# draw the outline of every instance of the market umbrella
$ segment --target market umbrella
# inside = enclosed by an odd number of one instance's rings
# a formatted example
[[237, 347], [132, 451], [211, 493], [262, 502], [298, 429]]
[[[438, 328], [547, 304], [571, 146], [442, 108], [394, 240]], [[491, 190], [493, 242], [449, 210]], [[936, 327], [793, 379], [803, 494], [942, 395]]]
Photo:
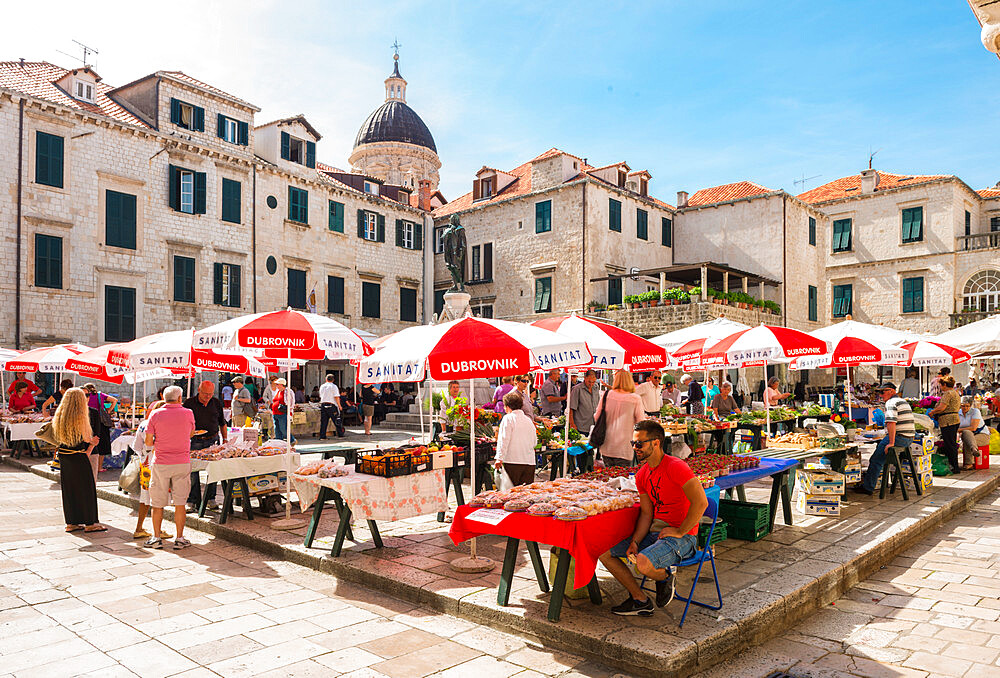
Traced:
[[[283, 311], [269, 312], [247, 315], [227, 320], [194, 333], [193, 344], [194, 349], [209, 349], [220, 353], [237, 349], [252, 349], [269, 358], [285, 359], [287, 363], [287, 379], [289, 383], [292, 360], [335, 359], [351, 359], [368, 353], [372, 349], [353, 330], [335, 320], [316, 314], [289, 309]], [[284, 519], [272, 522], [272, 527], [279, 529], [293, 529], [301, 526], [304, 522], [291, 519], [291, 467], [286, 469], [286, 514]], [[288, 454], [286, 458], [290, 465], [292, 408], [288, 409], [286, 427]]]
[[831, 342], [831, 349], [829, 353], [817, 356], [806, 356], [793, 360], [790, 366], [793, 369], [804, 369], [846, 367], [847, 383], [846, 389], [848, 414], [850, 418], [851, 406], [851, 391], [850, 368], [863, 364], [874, 365], [897, 365], [906, 357], [906, 352], [901, 348], [872, 339], [868, 339], [852, 336], [844, 336]]
[[[6, 349], [0, 348], [0, 365], [9, 360], [16, 358], [22, 354], [21, 351], [14, 349]], [[0, 369], [0, 393], [6, 394], [6, 386], [3, 373], [4, 369]]]
[[884, 326], [860, 322], [848, 319], [829, 326], [815, 330], [809, 333], [813, 336], [824, 340], [832, 344], [841, 339], [848, 337], [861, 338], [882, 344], [898, 345], [912, 340], [917, 336], [913, 333]]
[[922, 340], [905, 344], [900, 347], [904, 353], [904, 357], [897, 364], [901, 365], [922, 367], [931, 366], [947, 366], [965, 363], [972, 358], [971, 354], [963, 350], [935, 341]]
[[[827, 342], [804, 332], [785, 327], [762, 325], [737, 332], [720, 341], [701, 354], [702, 360], [706, 362], [718, 361], [734, 364], [746, 364], [762, 360], [766, 371], [767, 363], [826, 353], [829, 349]], [[770, 404], [766, 409], [767, 428], [770, 432]]]
[[937, 336], [934, 341], [966, 351], [973, 357], [993, 357], [1000, 356], [1000, 313], [943, 333]]
[[67, 371], [72, 371], [85, 377], [121, 385], [126, 369], [108, 363], [108, 355], [111, 350], [120, 346], [120, 343], [112, 343], [87, 350], [68, 359], [65, 365]]
[[[590, 363], [593, 357], [585, 342], [572, 339], [540, 327], [507, 321], [466, 316], [446, 323], [406, 328], [385, 339], [373, 354], [362, 359], [359, 364], [359, 381], [366, 384], [387, 381], [421, 382], [428, 373], [435, 380], [469, 379], [470, 385], [470, 460], [472, 489], [476, 488], [475, 433], [475, 400], [473, 379], [523, 374], [532, 370], [566, 368]], [[458, 566], [467, 570], [485, 571], [493, 566], [492, 560], [476, 558], [476, 540], [472, 540], [471, 559]]]
[[[535, 321], [531, 325], [549, 330], [566, 337], [585, 342], [592, 355], [592, 362], [578, 367], [617, 370], [628, 366], [634, 371], [660, 369], [667, 367], [670, 363], [665, 349], [648, 340], [613, 325], [574, 314], [567, 316], [553, 317]], [[567, 475], [568, 459], [569, 433], [568, 398], [565, 422], [563, 465], [563, 474]]]
[[83, 352], [89, 350], [87, 346], [80, 344], [62, 344], [34, 349], [8, 359], [4, 364], [6, 371], [23, 372], [32, 372], [55, 373], [66, 371], [66, 361]]

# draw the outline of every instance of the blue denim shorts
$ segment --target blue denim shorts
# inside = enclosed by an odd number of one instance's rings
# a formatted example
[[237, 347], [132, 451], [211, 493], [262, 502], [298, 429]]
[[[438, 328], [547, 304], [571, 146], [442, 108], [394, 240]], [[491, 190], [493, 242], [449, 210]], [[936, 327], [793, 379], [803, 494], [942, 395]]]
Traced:
[[[667, 537], [658, 540], [656, 533], [651, 531], [642, 541], [639, 545], [639, 553], [645, 556], [655, 568], [662, 569], [675, 565], [685, 559], [694, 555], [697, 547], [697, 539], [695, 535], [687, 534], [681, 538]], [[631, 543], [632, 539], [629, 537], [610, 549], [610, 555], [619, 558], [624, 558]]]

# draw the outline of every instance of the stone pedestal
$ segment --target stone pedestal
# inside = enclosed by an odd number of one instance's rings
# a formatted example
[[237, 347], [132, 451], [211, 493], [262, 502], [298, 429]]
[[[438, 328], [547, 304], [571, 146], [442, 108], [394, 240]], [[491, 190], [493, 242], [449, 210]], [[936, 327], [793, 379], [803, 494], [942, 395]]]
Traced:
[[463, 318], [471, 312], [470, 300], [472, 295], [464, 292], [447, 292], [444, 296], [444, 307], [437, 322], [446, 322]]

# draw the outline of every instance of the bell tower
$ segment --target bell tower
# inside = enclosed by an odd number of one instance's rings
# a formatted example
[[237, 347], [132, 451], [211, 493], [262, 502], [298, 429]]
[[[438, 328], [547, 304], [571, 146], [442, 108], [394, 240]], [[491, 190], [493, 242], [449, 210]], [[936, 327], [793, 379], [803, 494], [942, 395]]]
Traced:
[[398, 64], [399, 56], [398, 49], [400, 45], [397, 42], [393, 44], [394, 52], [394, 66], [392, 74], [385, 80], [386, 94], [385, 102], [396, 101], [405, 103], [405, 93], [407, 82], [399, 72]]

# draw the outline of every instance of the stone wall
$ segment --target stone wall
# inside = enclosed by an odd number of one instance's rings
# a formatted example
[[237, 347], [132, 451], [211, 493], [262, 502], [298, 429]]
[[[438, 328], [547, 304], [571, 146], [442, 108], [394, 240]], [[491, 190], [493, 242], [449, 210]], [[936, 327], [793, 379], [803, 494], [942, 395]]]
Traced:
[[685, 304], [633, 309], [622, 309], [610, 311], [599, 311], [589, 314], [597, 317], [607, 319], [623, 329], [648, 338], [722, 317], [754, 327], [761, 324], [782, 326], [782, 316], [752, 309], [741, 309], [737, 307], [707, 302], [693, 302]]

